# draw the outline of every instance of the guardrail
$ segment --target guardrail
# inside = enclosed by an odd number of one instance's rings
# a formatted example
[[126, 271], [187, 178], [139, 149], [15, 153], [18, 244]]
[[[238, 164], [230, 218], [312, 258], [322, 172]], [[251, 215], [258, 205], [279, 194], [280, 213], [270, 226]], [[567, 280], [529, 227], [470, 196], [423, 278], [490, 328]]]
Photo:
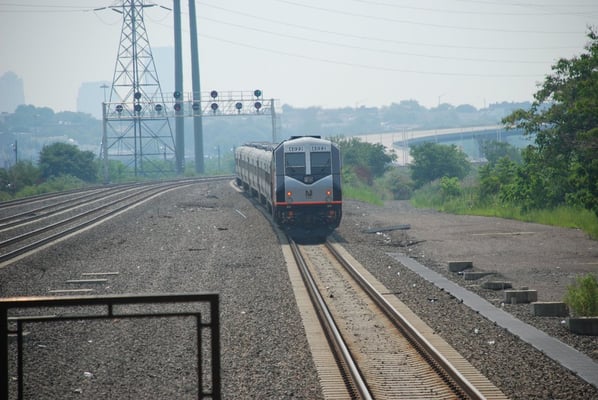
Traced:
[[[183, 294], [118, 295], [106, 296], [26, 297], [0, 298], [0, 370], [2, 374], [0, 381], [0, 398], [9, 400], [9, 335], [16, 335], [17, 357], [17, 399], [23, 399], [23, 328], [25, 324], [54, 322], [59, 321], [71, 321], [136, 318], [195, 317], [197, 322], [197, 363], [198, 399], [221, 399], [220, 364], [219, 305], [218, 294], [187, 293]], [[202, 312], [198, 310], [188, 311], [138, 312], [133, 313], [115, 312], [115, 306], [142, 304], [166, 304], [168, 303], [207, 303], [209, 307], [209, 317], [202, 321]], [[93, 313], [66, 315], [20, 316], [9, 316], [9, 311], [13, 313], [23, 309], [44, 309], [56, 307], [81, 307], [95, 306]], [[202, 333], [204, 329], [209, 330], [211, 360], [206, 361], [210, 371], [204, 371], [202, 356], [204, 345], [202, 341]], [[105, 313], [98, 313], [98, 306], [105, 306]], [[204, 381], [204, 376], [209, 378]]]

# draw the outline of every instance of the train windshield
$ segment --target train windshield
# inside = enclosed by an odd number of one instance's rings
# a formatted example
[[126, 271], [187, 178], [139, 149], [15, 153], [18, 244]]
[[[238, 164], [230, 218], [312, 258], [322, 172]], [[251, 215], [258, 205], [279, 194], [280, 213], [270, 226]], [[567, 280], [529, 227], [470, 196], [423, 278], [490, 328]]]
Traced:
[[310, 152], [310, 157], [311, 175], [331, 175], [331, 152]]
[[285, 175], [296, 178], [303, 179], [306, 172], [306, 166], [305, 153], [285, 153]]

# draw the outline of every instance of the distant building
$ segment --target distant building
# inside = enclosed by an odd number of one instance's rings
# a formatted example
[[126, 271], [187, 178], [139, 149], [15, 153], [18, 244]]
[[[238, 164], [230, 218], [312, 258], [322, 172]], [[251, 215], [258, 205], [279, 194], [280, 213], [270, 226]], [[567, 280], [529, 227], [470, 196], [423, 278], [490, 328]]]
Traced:
[[19, 105], [25, 104], [23, 81], [13, 71], [9, 71], [0, 76], [0, 112], [13, 113]]
[[[171, 99], [175, 87], [174, 82], [174, 47], [158, 47], [152, 48], [152, 52], [161, 89], [165, 98]], [[184, 79], [187, 83], [191, 83], [191, 76], [185, 76]], [[183, 60], [183, 63], [190, 63], [189, 61]]]
[[[111, 81], [99, 81], [95, 82], [86, 82], [82, 83], [79, 89], [77, 100], [77, 111], [90, 114], [98, 119], [102, 119], [102, 101], [110, 101]], [[170, 99], [174, 90], [174, 51], [173, 47], [159, 47], [151, 49], [161, 87], [165, 99]]]
[[77, 104], [77, 111], [90, 114], [98, 119], [102, 119], [102, 103], [104, 100], [104, 93], [107, 100], [110, 93], [111, 82], [103, 81], [99, 81], [95, 82], [86, 82], [82, 83], [78, 91]]

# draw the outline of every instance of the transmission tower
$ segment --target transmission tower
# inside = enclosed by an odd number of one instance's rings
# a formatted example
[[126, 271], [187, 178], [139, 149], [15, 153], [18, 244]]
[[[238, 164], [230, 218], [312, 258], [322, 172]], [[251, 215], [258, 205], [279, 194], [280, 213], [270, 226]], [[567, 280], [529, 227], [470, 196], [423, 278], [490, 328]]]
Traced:
[[169, 117], [169, 111], [161, 89], [143, 17], [144, 9], [156, 4], [144, 4], [144, 0], [123, 0], [121, 5], [107, 7], [122, 14], [123, 20], [120, 41], [108, 103], [103, 103], [103, 127], [102, 156], [104, 163], [104, 178], [108, 181], [109, 160], [120, 160], [135, 176], [142, 175], [156, 176], [173, 173], [176, 169], [175, 146]]

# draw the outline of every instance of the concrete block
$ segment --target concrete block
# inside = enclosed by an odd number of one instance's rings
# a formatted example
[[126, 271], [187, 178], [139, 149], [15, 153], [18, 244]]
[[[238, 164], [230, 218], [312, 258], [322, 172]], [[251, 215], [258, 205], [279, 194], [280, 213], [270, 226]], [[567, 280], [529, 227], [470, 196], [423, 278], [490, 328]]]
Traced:
[[482, 278], [482, 277], [494, 274], [494, 272], [480, 271], [473, 271], [471, 272], [465, 272], [464, 271], [463, 276], [465, 280], [476, 280]]
[[537, 290], [505, 290], [504, 295], [505, 293], [505, 303], [510, 304], [515, 304], [528, 303], [537, 301]]
[[560, 317], [569, 316], [567, 305], [562, 302], [532, 302], [532, 314], [535, 316], [544, 316], [551, 317], [549, 316]]
[[451, 272], [460, 272], [466, 269], [474, 267], [473, 266], [473, 262], [469, 261], [450, 261], [448, 264], [448, 270]]
[[501, 290], [510, 289], [512, 288], [512, 284], [511, 282], [503, 281], [487, 281], [481, 284], [482, 288], [493, 290]]
[[577, 334], [594, 336], [598, 336], [598, 317], [580, 317], [578, 318], [570, 318], [567, 320], [567, 324], [570, 331]]

